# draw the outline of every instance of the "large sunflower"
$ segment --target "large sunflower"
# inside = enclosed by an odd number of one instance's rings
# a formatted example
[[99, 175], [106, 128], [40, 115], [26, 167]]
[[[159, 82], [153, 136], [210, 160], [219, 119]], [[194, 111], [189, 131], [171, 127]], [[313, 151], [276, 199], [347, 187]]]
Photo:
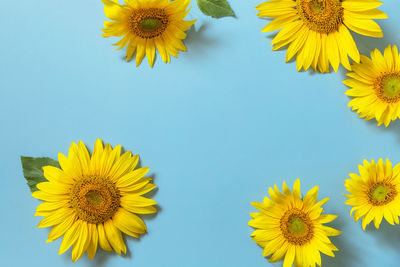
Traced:
[[265, 257], [271, 255], [269, 262], [276, 262], [284, 258], [283, 267], [290, 267], [293, 263], [297, 266], [305, 267], [318, 265], [321, 266], [321, 261], [320, 252], [328, 255], [334, 257], [333, 251], [339, 250], [333, 245], [328, 237], [338, 235], [342, 232], [322, 224], [332, 222], [338, 215], [322, 215], [323, 210], [322, 205], [328, 201], [328, 197], [318, 202], [317, 203], [318, 186], [314, 187], [307, 193], [303, 200], [300, 191], [300, 182], [298, 178], [293, 185], [293, 192], [289, 189], [285, 182], [283, 182], [283, 195], [279, 190], [275, 184], [274, 188], [269, 188], [269, 194], [271, 198], [265, 197], [263, 203], [253, 202], [251, 204], [262, 212], [250, 213], [253, 219], [249, 221], [249, 225], [257, 229], [251, 235], [256, 243], [264, 248], [263, 255]]
[[384, 51], [384, 55], [377, 49], [371, 52], [371, 59], [365, 56], [361, 55], [361, 63], [354, 63], [352, 67], [353, 72], [346, 74], [352, 79], [346, 79], [343, 83], [352, 88], [345, 92], [349, 96], [353, 97], [348, 106], [352, 107], [352, 110], [356, 110], [360, 117], [368, 120], [375, 118], [379, 125], [383, 124], [387, 127], [391, 121], [395, 120], [400, 117], [400, 56], [397, 48], [394, 44], [393, 48], [389, 45]]
[[361, 1], [357, 0], [272, 0], [255, 7], [261, 12], [257, 15], [260, 17], [275, 18], [261, 31], [266, 32], [282, 29], [275, 37], [272, 42], [274, 51], [289, 44], [286, 56], [286, 63], [297, 54], [297, 71], [306, 70], [311, 66], [315, 70], [322, 72], [329, 72], [329, 63], [337, 72], [340, 62], [346, 68], [350, 70], [351, 68], [348, 57], [349, 55], [355, 62], [359, 62], [360, 56], [356, 45], [348, 29], [348, 28], [357, 33], [368, 36], [379, 37], [383, 36], [381, 29], [372, 19], [382, 19], [387, 18], [386, 14], [376, 9], [383, 3], [376, 0]]
[[190, 0], [177, 0], [173, 1], [165, 0], [124, 0], [126, 5], [119, 4], [117, 0], [101, 0], [105, 5], [104, 10], [107, 17], [113, 21], [104, 21], [103, 37], [124, 37], [115, 44], [120, 49], [127, 46], [126, 61], [130, 60], [136, 50], [136, 66], [140, 65], [145, 55], [146, 55], [150, 66], [152, 67], [154, 62], [156, 47], [165, 64], [170, 62], [170, 55], [177, 57], [179, 50], [184, 51], [188, 51], [182, 41], [186, 36], [186, 32], [196, 21], [187, 21], [183, 20], [189, 12], [188, 7]]
[[362, 217], [362, 228], [364, 229], [373, 220], [375, 226], [378, 230], [383, 217], [388, 222], [393, 225], [394, 223], [399, 224], [400, 208], [400, 163], [393, 168], [391, 163], [387, 158], [385, 163], [380, 158], [376, 164], [373, 159], [370, 163], [364, 159], [363, 166], [359, 165], [359, 169], [360, 175], [352, 173], [350, 175], [351, 179], [346, 179], [345, 184], [347, 190], [350, 194], [345, 196], [349, 199], [345, 203], [352, 206], [351, 214], [356, 222]]
[[64, 236], [59, 250], [59, 254], [65, 253], [73, 244], [72, 255], [72, 260], [76, 261], [86, 251], [90, 260], [94, 257], [98, 246], [107, 251], [115, 250], [119, 254], [126, 253], [126, 247], [121, 232], [137, 238], [146, 231], [146, 225], [137, 214], [150, 214], [156, 212], [155, 201], [142, 196], [144, 194], [154, 189], [155, 185], [151, 183], [151, 178], [142, 178], [150, 169], [146, 167], [134, 170], [139, 160], [138, 155], [132, 156], [130, 151], [121, 155], [121, 145], [117, 145], [113, 150], [108, 143], [104, 148], [101, 140], [97, 140], [91, 157], [83, 142], [79, 141], [79, 145], [72, 143], [67, 157], [60, 153], [58, 157], [61, 168], [49, 166], [43, 167], [44, 175], [48, 181], [37, 184], [38, 191], [33, 192], [31, 196], [44, 201], [37, 207], [35, 216], [46, 216], [38, 225], [38, 227], [53, 227], [48, 236], [47, 243]]

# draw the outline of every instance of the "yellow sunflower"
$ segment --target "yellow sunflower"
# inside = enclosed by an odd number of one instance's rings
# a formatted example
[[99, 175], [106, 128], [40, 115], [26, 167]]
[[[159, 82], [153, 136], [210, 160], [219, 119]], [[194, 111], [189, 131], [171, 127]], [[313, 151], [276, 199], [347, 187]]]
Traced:
[[73, 244], [72, 257], [74, 263], [86, 251], [90, 259], [94, 258], [98, 244], [103, 250], [110, 251], [114, 250], [119, 254], [126, 253], [126, 247], [121, 232], [137, 238], [146, 231], [146, 225], [137, 214], [150, 214], [158, 211], [152, 206], [158, 204], [153, 200], [142, 196], [156, 187], [149, 178], [143, 178], [150, 168], [141, 168], [134, 170], [139, 160], [138, 155], [132, 156], [130, 151], [121, 155], [121, 145], [117, 145], [113, 150], [108, 143], [104, 148], [101, 140], [97, 140], [91, 157], [83, 142], [72, 143], [67, 157], [59, 152], [58, 158], [61, 169], [56, 167], [48, 166], [43, 167], [44, 175], [48, 181], [37, 184], [38, 191], [33, 192], [31, 196], [44, 201], [37, 207], [35, 216], [46, 216], [39, 222], [38, 227], [53, 227], [48, 236], [47, 243], [64, 236], [59, 250], [59, 254], [65, 253]]
[[165, 64], [170, 62], [170, 55], [177, 57], [179, 50], [184, 51], [188, 51], [182, 41], [186, 36], [186, 32], [196, 21], [187, 21], [183, 20], [189, 12], [188, 7], [190, 0], [177, 0], [173, 1], [165, 0], [124, 0], [126, 5], [119, 4], [117, 0], [101, 0], [105, 5], [104, 10], [107, 17], [113, 21], [104, 21], [103, 37], [124, 37], [114, 45], [119, 46], [117, 50], [127, 46], [126, 61], [130, 60], [136, 50], [136, 66], [140, 65], [145, 55], [146, 55], [150, 66], [152, 67], [154, 62], [156, 47]]
[[387, 18], [386, 14], [376, 9], [383, 3], [375, 0], [270, 0], [256, 7], [260, 12], [259, 17], [275, 18], [261, 31], [266, 32], [280, 30], [271, 43], [274, 51], [289, 44], [286, 56], [286, 62], [290, 61], [297, 53], [297, 70], [307, 70], [310, 66], [314, 69], [324, 73], [329, 72], [330, 64], [336, 72], [340, 63], [346, 68], [350, 70], [351, 68], [348, 57], [349, 55], [355, 62], [359, 62], [360, 58], [359, 52], [348, 28], [357, 33], [368, 36], [377, 37], [383, 37], [381, 29], [372, 19], [382, 19]]
[[352, 206], [350, 214], [354, 213], [353, 217], [356, 223], [362, 216], [362, 227], [365, 231], [365, 228], [372, 220], [378, 230], [383, 217], [387, 220], [386, 221], [393, 225], [394, 223], [399, 224], [400, 208], [400, 200], [399, 196], [400, 188], [400, 163], [393, 168], [392, 169], [392, 164], [387, 158], [385, 164], [381, 158], [376, 164], [373, 159], [370, 163], [364, 159], [363, 166], [359, 165], [359, 169], [360, 175], [352, 173], [350, 175], [351, 179], [346, 179], [345, 186], [350, 195], [345, 195], [348, 199], [345, 203], [348, 205]]
[[352, 72], [346, 74], [352, 79], [346, 79], [343, 83], [352, 88], [345, 92], [349, 96], [353, 97], [348, 106], [352, 107], [352, 110], [356, 110], [360, 117], [368, 120], [375, 118], [379, 125], [383, 124], [387, 127], [391, 121], [395, 120], [400, 117], [400, 56], [397, 48], [394, 44], [393, 48], [389, 45], [384, 51], [384, 55], [377, 49], [371, 52], [371, 59], [365, 56], [361, 55], [361, 63], [354, 63], [352, 66]]
[[298, 178], [293, 185], [293, 192], [289, 189], [285, 182], [283, 182], [283, 193], [280, 192], [276, 185], [272, 188], [269, 188], [269, 194], [271, 198], [265, 197], [263, 203], [253, 202], [251, 204], [262, 212], [251, 213], [252, 220], [248, 224], [256, 229], [251, 235], [255, 242], [264, 248], [263, 255], [265, 257], [271, 255], [269, 262], [276, 262], [284, 258], [283, 267], [289, 267], [293, 265], [305, 267], [318, 265], [321, 266], [321, 259], [320, 252], [330, 256], [334, 257], [333, 251], [339, 250], [333, 245], [328, 237], [341, 234], [342, 232], [322, 224], [332, 222], [338, 215], [333, 215], [321, 214], [323, 211], [322, 205], [328, 201], [328, 197], [318, 202], [317, 203], [318, 186], [314, 187], [307, 193], [303, 199], [300, 192], [300, 182]]

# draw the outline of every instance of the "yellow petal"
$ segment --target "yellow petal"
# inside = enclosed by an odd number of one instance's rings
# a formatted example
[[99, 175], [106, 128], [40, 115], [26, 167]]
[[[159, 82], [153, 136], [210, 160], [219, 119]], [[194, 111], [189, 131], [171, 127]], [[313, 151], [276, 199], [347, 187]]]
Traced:
[[37, 188], [42, 191], [49, 194], [61, 194], [59, 195], [65, 194], [69, 194], [71, 186], [63, 183], [53, 182], [41, 182], [36, 185]]
[[80, 233], [79, 231], [83, 222], [82, 220], [76, 220], [69, 230], [68, 229], [64, 236], [59, 250], [59, 255], [63, 254], [66, 251], [73, 245], [78, 238]]
[[379, 38], [383, 37], [383, 34], [381, 29], [377, 23], [375, 21], [366, 19], [361, 19], [355, 18], [345, 13], [344, 14], [344, 22], [346, 26], [347, 26], [353, 31], [362, 35], [364, 35], [374, 37], [379, 37]]
[[98, 224], [97, 227], [99, 238], [99, 244], [102, 249], [106, 251], [112, 251], [112, 248], [109, 242], [105, 233], [104, 227], [103, 224]]
[[146, 39], [138, 39], [137, 42], [136, 62], [136, 67], [138, 67], [141, 63], [145, 55], [146, 49]]
[[75, 262], [81, 257], [86, 250], [88, 246], [90, 239], [88, 235], [89, 234], [88, 230], [88, 226], [87, 222], [83, 221], [80, 226], [78, 230], [79, 234], [78, 238], [75, 243], [72, 250], [72, 261]]
[[146, 56], [148, 60], [150, 67], [153, 67], [155, 55], [155, 47], [154, 40], [150, 39], [148, 39], [146, 45]]
[[120, 178], [116, 181], [116, 186], [119, 187], [128, 187], [139, 181], [143, 176], [147, 174], [150, 169], [149, 167], [144, 167], [135, 170], [127, 174]]
[[146, 226], [141, 218], [134, 214], [128, 211], [123, 208], [121, 208], [114, 214], [113, 218], [113, 222], [115, 226], [123, 232], [134, 237], [138, 238], [138, 234], [142, 234], [146, 232]]
[[349, 56], [356, 62], [360, 62], [360, 55], [358, 49], [354, 40], [347, 28], [346, 26], [342, 25], [339, 28], [339, 33], [341, 37], [342, 37], [348, 52]]
[[70, 229], [73, 224], [77, 219], [78, 218], [74, 215], [72, 216], [67, 217], [59, 224], [54, 226], [51, 230], [48, 236], [46, 243], [54, 241], [64, 235], [67, 230]]
[[294, 261], [295, 255], [295, 246], [289, 246], [289, 247], [285, 256], [284, 262], [283, 263], [283, 267], [291, 267]]
[[104, 227], [107, 238], [110, 243], [112, 247], [116, 252], [117, 254], [121, 255], [122, 251], [125, 255], [126, 253], [126, 246], [123, 240], [121, 232], [116, 228], [112, 220], [109, 220], [104, 223]]
[[51, 182], [56, 182], [60, 183], [73, 184], [74, 182], [74, 180], [63, 172], [61, 169], [53, 166], [44, 166], [43, 169], [44, 175], [47, 180]]
[[302, 27], [299, 31], [296, 39], [289, 45], [286, 56], [286, 62], [287, 62], [301, 49], [302, 49], [303, 46], [308, 37], [309, 29], [306, 27]]
[[340, 62], [340, 57], [338, 45], [336, 39], [333, 34], [328, 34], [327, 36], [327, 40], [326, 45], [328, 58], [335, 72], [338, 70]]
[[74, 214], [74, 210], [70, 208], [61, 208], [59, 209], [54, 211], [50, 213], [50, 215], [41, 220], [37, 226], [41, 228], [48, 227], [58, 224], [62, 223], [63, 221]]
[[96, 224], [93, 224], [89, 223], [88, 225], [90, 240], [90, 242], [87, 248], [87, 252], [88, 256], [91, 260], [93, 259], [96, 253], [98, 244], [98, 240], [99, 238]]
[[301, 197], [300, 184], [300, 180], [298, 179], [296, 179], [294, 184], [293, 187], [293, 193], [299, 200]]
[[379, 1], [344, 1], [342, 2], [342, 6], [345, 10], [349, 10], [354, 12], [367, 11], [373, 9], [375, 9], [383, 4]]

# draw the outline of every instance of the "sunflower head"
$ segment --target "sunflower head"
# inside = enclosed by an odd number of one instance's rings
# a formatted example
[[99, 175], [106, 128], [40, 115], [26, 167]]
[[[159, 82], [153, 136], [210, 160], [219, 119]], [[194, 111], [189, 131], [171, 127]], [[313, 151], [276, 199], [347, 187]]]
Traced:
[[61, 255], [72, 246], [72, 260], [76, 261], [86, 251], [90, 259], [94, 258], [98, 245], [103, 249], [109, 251], [115, 250], [119, 254], [126, 253], [126, 247], [121, 232], [137, 238], [146, 231], [146, 226], [142, 220], [137, 214], [148, 214], [156, 212], [156, 202], [143, 196], [145, 194], [154, 189], [155, 185], [151, 183], [151, 179], [143, 177], [150, 169], [144, 168], [135, 169], [139, 159], [137, 155], [132, 157], [131, 152], [126, 152], [121, 155], [121, 145], [117, 145], [113, 150], [108, 143], [104, 148], [101, 140], [97, 140], [92, 156], [90, 155], [85, 145], [79, 140], [79, 144], [72, 143], [67, 157], [60, 153], [58, 157], [61, 168], [46, 165], [43, 169], [45, 178], [49, 181], [40, 183], [36, 186], [39, 190], [32, 193], [33, 197], [45, 201], [37, 207], [35, 216], [46, 216], [38, 225], [38, 227], [53, 227], [49, 234], [47, 242], [53, 241], [64, 235], [59, 252]]
[[89, 176], [77, 181], [71, 189], [70, 197], [71, 199], [71, 205], [74, 209], [78, 217], [88, 222], [95, 224], [102, 223], [112, 217], [118, 209], [120, 204], [120, 194], [114, 183], [107, 179], [95, 176]]
[[376, 95], [383, 101], [387, 103], [396, 103], [400, 101], [400, 70], [398, 71], [387, 71], [379, 76], [375, 81], [374, 86], [375, 92], [376, 90]]
[[324, 34], [328, 34], [338, 30], [340, 25], [342, 25], [343, 21], [343, 9], [342, 4], [340, 0], [298, 0], [296, 7], [298, 9], [298, 13], [303, 22], [307, 25], [308, 28], [320, 33]]
[[163, 34], [167, 28], [169, 24], [169, 17], [165, 10], [160, 8], [149, 8], [145, 9], [138, 9], [131, 12], [129, 19], [129, 23], [128, 21], [130, 31], [135, 34], [135, 35], [145, 39], [152, 39], [157, 37]]
[[323, 210], [322, 205], [328, 201], [328, 197], [318, 202], [317, 203], [318, 186], [313, 188], [302, 198], [300, 191], [300, 181], [297, 179], [294, 184], [292, 192], [283, 181], [283, 193], [280, 192], [276, 185], [269, 189], [270, 198], [266, 197], [262, 203], [254, 202], [250, 203], [261, 212], [251, 213], [252, 219], [248, 224], [256, 229], [251, 235], [254, 241], [264, 248], [263, 255], [265, 257], [271, 255], [269, 262], [275, 262], [284, 258], [284, 266], [292, 266], [293, 262], [297, 266], [315, 266], [315, 264], [321, 265], [321, 261], [320, 252], [328, 255], [334, 257], [333, 251], [337, 251], [337, 249], [331, 242], [327, 236], [338, 236], [341, 232], [330, 227], [323, 225], [332, 221], [338, 217], [335, 215], [322, 215]]
[[360, 34], [375, 37], [383, 37], [380, 27], [372, 19], [380, 19], [387, 18], [386, 14], [376, 9], [383, 3], [377, 0], [362, 1], [353, 0], [268, 0], [255, 8], [259, 10], [258, 17], [274, 18], [262, 31], [266, 32], [280, 30], [271, 42], [274, 50], [287, 46], [286, 62], [290, 61], [296, 55], [296, 63], [298, 72], [302, 69], [306, 70], [311, 67], [315, 70], [325, 73], [330, 71], [330, 65], [336, 72], [341, 64], [350, 71], [351, 67], [349, 57], [356, 62], [360, 62], [360, 55], [349, 29]]
[[378, 121], [378, 126], [383, 124], [387, 127], [390, 123], [400, 117], [400, 56], [396, 45], [393, 46], [389, 45], [385, 50], [383, 55], [378, 49], [371, 51], [371, 58], [364, 56], [361, 57], [361, 63], [353, 63], [352, 72], [346, 74], [351, 78], [342, 82], [351, 88], [344, 93], [354, 98], [348, 103], [352, 110], [356, 110], [360, 117], [369, 120], [374, 118]]
[[359, 174], [350, 173], [351, 179], [345, 180], [345, 185], [348, 192], [346, 204], [352, 206], [351, 214], [356, 222], [362, 217], [362, 224], [363, 230], [372, 221], [378, 230], [383, 217], [391, 224], [399, 224], [400, 208], [400, 164], [393, 168], [391, 163], [387, 158], [384, 164], [383, 159], [379, 159], [377, 163], [373, 160], [370, 162], [364, 160], [363, 165], [359, 165]]
[[171, 2], [168, 0], [150, 0], [146, 1], [134, 0], [125, 0], [125, 5], [119, 4], [117, 0], [101, 0], [105, 5], [104, 10], [107, 17], [113, 21], [104, 21], [103, 37], [122, 37], [122, 39], [114, 44], [120, 48], [127, 46], [126, 61], [130, 60], [136, 50], [136, 65], [139, 66], [146, 54], [150, 66], [152, 67], [154, 63], [155, 53], [156, 47], [165, 64], [170, 62], [170, 55], [177, 57], [179, 51], [186, 51], [186, 48], [182, 41], [186, 36], [186, 32], [196, 21], [185, 21], [184, 19], [188, 13], [189, 0], [176, 0]]

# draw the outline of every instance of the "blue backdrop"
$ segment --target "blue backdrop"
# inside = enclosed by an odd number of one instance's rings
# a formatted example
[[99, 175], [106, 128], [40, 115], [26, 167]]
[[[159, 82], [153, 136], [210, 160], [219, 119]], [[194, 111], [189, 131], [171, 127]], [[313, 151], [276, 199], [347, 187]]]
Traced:
[[[100, 0], [74, 1], [57, 0], [19, 1], [3, 0], [0, 11], [1, 34], [0, 53], [0, 133], [1, 151], [0, 186], [1, 216], [0, 255], [4, 266], [144, 266], [183, 267], [194, 266], [281, 266], [282, 263], [270, 264], [262, 256], [262, 250], [248, 237], [253, 230], [248, 225], [249, 213], [255, 211], [249, 202], [262, 200], [268, 187], [277, 183], [280, 188], [284, 179], [291, 185], [297, 177], [301, 177], [303, 193], [315, 185], [320, 185], [320, 198], [327, 197], [331, 199], [325, 206], [326, 212], [339, 215], [333, 226], [343, 231], [343, 235], [332, 239], [340, 250], [335, 258], [323, 257], [323, 266], [397, 266], [400, 259], [400, 227], [384, 223], [378, 232], [371, 226], [363, 233], [360, 223], [355, 223], [349, 215], [350, 207], [344, 204], [344, 181], [363, 159], [389, 158], [395, 163], [400, 162], [400, 123], [396, 122], [385, 128], [358, 118], [347, 106], [349, 98], [343, 94], [346, 88], [342, 83], [346, 71], [342, 68], [336, 73], [322, 75], [310, 71], [298, 73], [294, 63], [284, 64], [285, 50], [272, 52], [270, 42], [273, 35], [259, 32], [267, 22], [257, 18], [254, 7], [263, 1], [229, 0], [238, 17], [217, 20], [205, 17], [193, 1], [189, 19], [199, 18], [186, 41], [188, 51], [167, 65], [157, 58], [154, 69], [149, 68], [146, 60], [136, 69], [134, 61], [127, 63], [123, 60], [125, 51], [112, 51], [116, 39], [100, 37], [104, 19], [103, 6]], [[142, 166], [149, 166], [159, 188], [154, 197], [161, 209], [157, 216], [146, 220], [149, 232], [138, 240], [127, 238], [129, 253], [124, 257], [100, 251], [92, 262], [85, 256], [73, 264], [68, 253], [58, 257], [59, 241], [45, 244], [49, 230], [36, 228], [40, 218], [32, 216], [39, 201], [32, 198], [22, 174], [19, 156], [47, 156], [55, 158], [58, 152], [66, 153], [71, 141], [83, 140], [91, 149], [97, 137], [113, 145], [122, 144], [124, 148], [140, 154]], [[382, 49], [390, 43], [400, 44], [399, 6], [396, 0], [386, 0], [381, 8], [390, 18], [379, 22], [384, 31], [385, 39], [376, 39], [354, 35], [361, 52], [365, 53], [376, 47]]]

